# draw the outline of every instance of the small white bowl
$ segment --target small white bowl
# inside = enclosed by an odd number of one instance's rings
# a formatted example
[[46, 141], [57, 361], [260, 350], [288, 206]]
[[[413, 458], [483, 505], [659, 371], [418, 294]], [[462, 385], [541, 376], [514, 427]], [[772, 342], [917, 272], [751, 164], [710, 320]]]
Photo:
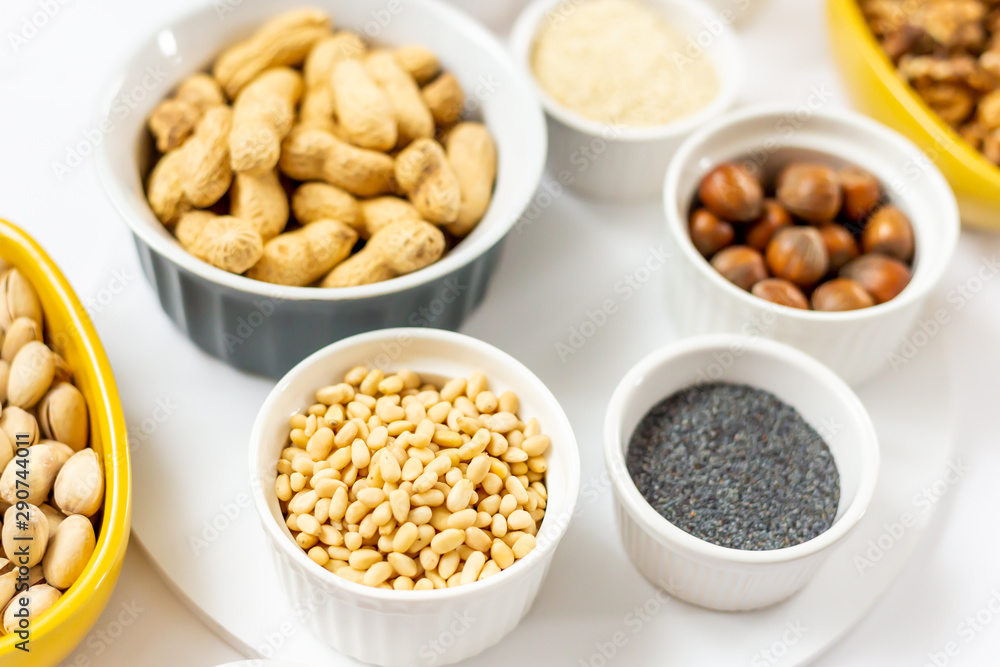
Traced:
[[719, 78], [720, 91], [709, 104], [696, 112], [669, 124], [644, 127], [616, 126], [587, 118], [556, 101], [538, 83], [534, 76], [531, 61], [536, 36], [542, 22], [563, 3], [576, 4], [581, 0], [535, 0], [519, 17], [512, 31], [510, 40], [514, 58], [529, 75], [546, 112], [549, 135], [548, 169], [562, 184], [586, 195], [602, 199], [623, 201], [656, 196], [661, 191], [663, 177], [673, 153], [685, 137], [702, 124], [732, 107], [742, 83], [743, 58], [737, 37], [730, 27], [718, 19], [718, 13], [698, 0], [649, 0], [649, 4], [662, 13], [673, 27], [696, 41], [700, 39], [706, 44], [704, 52], [713, 64]]
[[[823, 361], [850, 384], [858, 385], [881, 371], [919, 317], [932, 290], [939, 284], [956, 248], [960, 223], [956, 199], [940, 172], [917, 147], [897, 133], [856, 113], [831, 109], [804, 112], [792, 106], [764, 105], [734, 112], [716, 120], [692, 135], [678, 150], [666, 175], [664, 193], [669, 261], [665, 271], [668, 313], [677, 333], [684, 336], [706, 333], [737, 333], [762, 336], [788, 343]], [[889, 191], [892, 202], [907, 214], [913, 227], [916, 251], [912, 281], [896, 298], [873, 307], [845, 312], [821, 312], [791, 308], [767, 302], [725, 280], [695, 249], [688, 230], [688, 214], [702, 177], [717, 164], [736, 160], [770, 179], [788, 162], [805, 159], [838, 166], [855, 165], [872, 172]]]
[[[876, 433], [866, 410], [851, 389], [826, 367], [804, 353], [777, 342], [733, 335], [714, 335], [685, 340], [664, 347], [643, 359], [627, 373], [612, 396], [605, 420], [605, 461], [613, 486], [617, 520], [624, 547], [637, 569], [650, 581], [676, 597], [710, 609], [731, 611], [755, 609], [778, 603], [803, 588], [834, 548], [849, 534], [868, 508], [876, 485], [880, 458]], [[794, 408], [827, 442], [840, 476], [840, 500], [834, 524], [819, 536], [795, 546], [767, 551], [746, 551], [718, 546], [698, 538], [669, 523], [643, 498], [626, 469], [626, 451], [635, 428], [650, 409], [665, 398], [691, 385], [712, 381], [746, 384], [768, 391]]]
[[[276, 386], [263, 403], [251, 434], [250, 471], [253, 496], [275, 564], [278, 578], [293, 608], [309, 610], [301, 616], [309, 629], [335, 649], [367, 663], [388, 666], [449, 664], [471, 657], [498, 642], [513, 629], [530, 608], [545, 577], [556, 548], [572, 519], [580, 481], [579, 453], [571, 425], [555, 397], [531, 371], [498, 348], [464, 335], [438, 329], [385, 329], [351, 337], [321, 349], [294, 367]], [[346, 371], [359, 363], [388, 370], [406, 368], [436, 380], [467, 375], [476, 370], [484, 371], [495, 393], [510, 389], [520, 398], [521, 416], [537, 418], [553, 443], [547, 458], [546, 486], [548, 493], [546, 512], [537, 536], [537, 548], [510, 568], [484, 581], [449, 589], [425, 591], [400, 591], [376, 589], [346, 581], [314, 563], [294, 541], [283, 520], [274, 490], [275, 466], [288, 437], [290, 416], [314, 402], [315, 390], [343, 376]]]

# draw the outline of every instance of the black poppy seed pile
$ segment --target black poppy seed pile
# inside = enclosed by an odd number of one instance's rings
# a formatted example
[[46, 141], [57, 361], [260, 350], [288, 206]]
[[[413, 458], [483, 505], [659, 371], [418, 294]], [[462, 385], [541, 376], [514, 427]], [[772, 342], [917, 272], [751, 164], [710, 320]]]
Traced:
[[829, 529], [835, 519], [840, 493], [839, 475], [831, 453], [821, 436], [802, 418], [798, 411], [768, 392], [748, 386], [726, 383], [706, 383], [682, 390], [661, 401], [646, 414], [631, 437], [626, 458], [628, 472], [646, 501], [664, 518], [690, 534], [720, 546], [753, 551], [783, 548], [807, 541]]

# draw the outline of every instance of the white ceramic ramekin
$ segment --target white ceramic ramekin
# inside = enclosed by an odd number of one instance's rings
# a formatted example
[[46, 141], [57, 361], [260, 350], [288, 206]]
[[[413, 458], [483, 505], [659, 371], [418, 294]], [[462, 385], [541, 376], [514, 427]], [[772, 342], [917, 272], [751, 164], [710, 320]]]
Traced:
[[519, 17], [511, 33], [511, 46], [515, 59], [531, 77], [546, 113], [549, 133], [548, 170], [564, 185], [586, 195], [602, 199], [623, 201], [651, 197], [660, 192], [664, 174], [674, 151], [685, 137], [708, 120], [721, 114], [733, 105], [742, 83], [743, 60], [737, 37], [728, 25], [720, 20], [718, 12], [696, 0], [649, 0], [675, 28], [691, 38], [694, 57], [708, 57], [716, 69], [720, 85], [718, 95], [705, 107], [693, 114], [670, 124], [647, 127], [617, 126], [589, 119], [563, 106], [542, 89], [532, 73], [531, 58], [537, 33], [544, 21], [559, 20], [560, 12], [567, 12], [586, 0], [535, 0]]
[[417, 272], [375, 284], [335, 289], [273, 285], [226, 272], [190, 256], [154, 216], [145, 199], [143, 183], [149, 168], [152, 145], [146, 123], [151, 111], [184, 78], [207, 67], [224, 47], [246, 36], [267, 20], [291, 8], [284, 0], [236, 0], [201, 4], [143, 40], [127, 58], [100, 103], [100, 127], [104, 134], [96, 149], [98, 173], [106, 193], [132, 231], [142, 267], [169, 318], [200, 348], [236, 367], [277, 378], [310, 353], [335, 340], [374, 329], [398, 326], [431, 326], [456, 330], [484, 298], [505, 238], [533, 196], [544, 170], [546, 135], [543, 114], [527, 78], [495, 37], [461, 12], [436, 0], [313, 0], [307, 3], [329, 13], [336, 28], [354, 30], [377, 46], [412, 43], [428, 45], [465, 89], [469, 116], [482, 118], [497, 141], [499, 161], [494, 196], [486, 215], [473, 232], [437, 262]]
[[[760, 608], [780, 602], [801, 589], [865, 513], [875, 489], [880, 459], [876, 433], [867, 412], [851, 389], [826, 367], [799, 351], [777, 342], [734, 335], [714, 335], [680, 341], [662, 348], [640, 361], [622, 380], [610, 400], [605, 423], [605, 461], [611, 479], [620, 534], [629, 557], [645, 577], [678, 598], [710, 609], [734, 611]], [[625, 461], [630, 438], [639, 422], [654, 405], [683, 388], [710, 381], [746, 384], [768, 391], [795, 408], [828, 444], [840, 476], [841, 494], [836, 520], [828, 531], [800, 545], [768, 551], [745, 551], [718, 546], [701, 540], [668, 522], [647, 503], [630, 478]]]
[[[664, 191], [668, 252], [673, 258], [666, 264], [667, 306], [672, 323], [679, 334], [738, 333], [776, 339], [794, 346], [823, 361], [851, 385], [861, 384], [882, 369], [920, 315], [929, 295], [941, 279], [955, 249], [959, 232], [959, 216], [955, 198], [940, 172], [918, 148], [895, 132], [854, 112], [832, 110], [808, 110], [769, 105], [734, 112], [714, 121], [690, 137], [678, 150], [666, 176]], [[890, 199], [909, 216], [914, 230], [916, 249], [913, 280], [894, 300], [869, 308], [844, 312], [821, 312], [791, 308], [764, 301], [724, 279], [694, 248], [688, 230], [689, 211], [702, 176], [721, 162], [738, 161], [769, 179], [788, 162], [803, 159], [823, 162], [835, 167], [850, 164], [869, 170], [886, 186]]]
[[[544, 579], [557, 546], [569, 524], [576, 502], [580, 479], [579, 452], [570, 423], [555, 397], [533, 373], [509, 355], [483, 342], [460, 334], [430, 329], [388, 329], [355, 336], [323, 348], [298, 364], [279, 382], [262, 405], [251, 435], [250, 470], [254, 499], [281, 584], [294, 608], [306, 611], [301, 616], [310, 630], [334, 648], [365, 662], [388, 666], [449, 664], [473, 656], [504, 638], [528, 611]], [[407, 368], [437, 380], [484, 371], [494, 391], [512, 390], [520, 396], [521, 416], [537, 418], [553, 443], [547, 458], [547, 508], [537, 536], [538, 546], [514, 566], [488, 579], [452, 589], [425, 591], [398, 591], [375, 589], [348, 582], [312, 562], [294, 541], [284, 523], [274, 491], [275, 466], [289, 433], [288, 417], [314, 401], [314, 390], [331, 382], [359, 363], [388, 370]]]

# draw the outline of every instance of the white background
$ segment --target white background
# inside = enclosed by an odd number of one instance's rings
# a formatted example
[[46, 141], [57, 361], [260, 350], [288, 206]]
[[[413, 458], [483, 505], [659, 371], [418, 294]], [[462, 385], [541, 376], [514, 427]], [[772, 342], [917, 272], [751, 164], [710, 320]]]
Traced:
[[[132, 244], [125, 227], [105, 200], [89, 159], [61, 178], [54, 169], [94, 126], [95, 97], [135, 43], [183, 6], [195, 4], [189, 0], [166, 3], [119, 0], [4, 0], [0, 14], [0, 215], [29, 230], [63, 269], [83, 301], [92, 301], [92, 315], [100, 332], [116, 303], [108, 290], [124, 269], [125, 289], [140, 291], [143, 299], [155, 299], [147, 284], [133, 272]], [[994, 595], [1000, 596], [1000, 504], [997, 383], [1000, 378], [1000, 280], [988, 280], [949, 325], [951, 377], [958, 417], [958, 457], [972, 469], [944, 498], [920, 553], [880, 604], [820, 665], [922, 665], [953, 640], [960, 649], [949, 665], [995, 665], [1000, 654], [1000, 618], [993, 619], [967, 642], [958, 625], [984, 608]], [[186, 609], [158, 577], [143, 553], [132, 545], [112, 603], [76, 656], [81, 664], [120, 665], [213, 665], [240, 657]], [[800, 105], [817, 89], [830, 96], [829, 105], [848, 105], [831, 62], [820, 0], [774, 0], [743, 28], [749, 73], [741, 102], [785, 100]], [[969, 281], [988, 259], [1000, 256], [1000, 237], [965, 231], [957, 256], [941, 288], [942, 295]], [[49, 4], [56, 11], [44, 26], [15, 49], [9, 35], [22, 31], [25, 19]], [[608, 225], [628, 225], [628, 211], [603, 206]], [[508, 270], [518, 262], [518, 246], [531, 238], [512, 239], [503, 261]], [[134, 621], [120, 632], [116, 620], [131, 618], [127, 608], [137, 610]], [[134, 321], [134, 336], [142, 336], [146, 321]], [[483, 307], [489, 309], [499, 290], [496, 286]], [[564, 280], [569, 277], [545, 274], [545, 279]]]

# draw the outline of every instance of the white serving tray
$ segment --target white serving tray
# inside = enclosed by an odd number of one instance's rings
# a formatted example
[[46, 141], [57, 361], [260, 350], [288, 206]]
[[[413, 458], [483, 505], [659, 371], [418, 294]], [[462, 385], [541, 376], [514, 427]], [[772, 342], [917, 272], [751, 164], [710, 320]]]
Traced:
[[[532, 650], [518, 653], [521, 665], [606, 665], [610, 655], [622, 665], [801, 665], [817, 657], [862, 618], [915, 553], [936, 505], [920, 495], [946, 492], [954, 429], [942, 334], [908, 364], [861, 389], [860, 394], [874, 420], [882, 442], [883, 467], [876, 495], [868, 515], [802, 593], [782, 605], [752, 613], [713, 613], [666, 598], [639, 576], [623, 553], [613, 523], [609, 485], [603, 471], [601, 432], [606, 402], [619, 379], [636, 360], [672, 339], [659, 272], [662, 224], [658, 205], [608, 206], [586, 202], [566, 193], [549, 202], [534, 221], [513, 231], [489, 295], [463, 330], [505, 349], [534, 370], [562, 402], [579, 438], [582, 462], [581, 510], [563, 541], [536, 605], [507, 641]], [[95, 318], [118, 381], [130, 433], [134, 494], [133, 535], [177, 592], [217, 632], [249, 657], [274, 658], [322, 667], [357, 664], [329, 648], [299, 625], [279, 590], [250, 499], [248, 476], [249, 433], [257, 410], [273, 383], [239, 373], [203, 354], [179, 334], [159, 310], [150, 287], [143, 280], [117, 297], [122, 303]], [[473, 661], [478, 665], [507, 665], [510, 652], [497, 646]], [[133, 252], [126, 259], [133, 275], [139, 275]], [[899, 530], [904, 515], [913, 520]]]

